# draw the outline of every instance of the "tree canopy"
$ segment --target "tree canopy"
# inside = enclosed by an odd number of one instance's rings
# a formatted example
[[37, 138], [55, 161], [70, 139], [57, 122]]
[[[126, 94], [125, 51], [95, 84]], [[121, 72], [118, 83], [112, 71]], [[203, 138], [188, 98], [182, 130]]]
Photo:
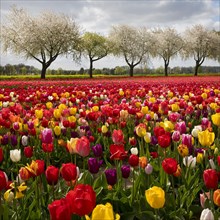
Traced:
[[80, 37], [79, 26], [69, 17], [63, 14], [57, 14], [49, 12], [42, 12], [39, 16], [35, 17], [31, 16], [24, 9], [20, 9], [13, 7], [6, 21], [2, 26], [1, 37], [3, 47], [5, 51], [9, 50], [16, 54], [23, 55], [26, 59], [33, 58], [42, 64], [41, 78], [45, 78], [46, 70], [51, 64], [59, 55], [68, 53], [71, 49], [77, 47]]
[[147, 53], [149, 50], [150, 43], [150, 39], [149, 32], [144, 28], [136, 28], [131, 26], [125, 25], [121, 25], [117, 26], [113, 26], [110, 32], [109, 37], [111, 41], [114, 46], [114, 54], [119, 56], [123, 56], [126, 62], [130, 68], [130, 76], [133, 76], [133, 71], [134, 67], [141, 63], [142, 63], [146, 62], [147, 58]]
[[192, 27], [187, 29], [186, 30], [183, 37], [184, 41], [184, 46], [182, 51], [182, 55], [184, 58], [188, 58], [193, 57], [196, 63], [195, 67], [195, 71], [194, 75], [198, 75], [198, 70], [206, 58], [211, 58], [215, 57], [216, 58], [220, 55], [216, 52], [220, 50], [218, 49], [220, 40], [219, 35], [213, 31], [208, 30], [208, 29], [201, 25], [196, 25]]
[[96, 33], [88, 32], [87, 32], [83, 35], [82, 40], [82, 49], [84, 54], [89, 57], [90, 65], [89, 73], [90, 77], [91, 78], [92, 78], [93, 62], [97, 61], [108, 55], [108, 54], [110, 50], [110, 44], [106, 37], [100, 35]]

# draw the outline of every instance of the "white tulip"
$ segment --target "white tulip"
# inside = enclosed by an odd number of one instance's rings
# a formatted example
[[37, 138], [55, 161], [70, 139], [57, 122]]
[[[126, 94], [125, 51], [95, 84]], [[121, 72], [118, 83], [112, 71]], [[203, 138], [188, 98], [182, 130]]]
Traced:
[[10, 150], [10, 158], [13, 162], [17, 162], [20, 161], [21, 157], [21, 150], [16, 149], [14, 150]]
[[21, 141], [23, 146], [27, 146], [28, 144], [28, 138], [25, 134], [24, 136], [23, 134], [22, 139]]
[[187, 156], [183, 158], [183, 164], [187, 167], [194, 168], [196, 165], [196, 157], [194, 157], [191, 155], [189, 156]]
[[136, 148], [132, 148], [130, 149], [131, 153], [131, 154], [136, 155], [138, 155], [138, 148], [134, 147]]
[[214, 216], [211, 210], [207, 208], [203, 210], [200, 217], [200, 220], [214, 220]]

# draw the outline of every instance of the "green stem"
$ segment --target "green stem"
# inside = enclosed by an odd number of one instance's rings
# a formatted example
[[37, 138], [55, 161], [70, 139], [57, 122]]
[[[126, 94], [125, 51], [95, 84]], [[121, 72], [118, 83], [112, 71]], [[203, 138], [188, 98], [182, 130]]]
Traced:
[[132, 195], [131, 199], [132, 197], [131, 204], [132, 205], [133, 205], [134, 199], [134, 192], [135, 178], [135, 171], [133, 167], [133, 173], [132, 171], [133, 176], [132, 187]]
[[175, 193], [174, 178], [173, 175], [171, 175], [172, 191], [173, 195], [174, 206], [175, 214], [176, 212], [176, 199], [175, 196], [176, 198]]
[[155, 209], [155, 220], [159, 220], [160, 219], [158, 211], [158, 209]]

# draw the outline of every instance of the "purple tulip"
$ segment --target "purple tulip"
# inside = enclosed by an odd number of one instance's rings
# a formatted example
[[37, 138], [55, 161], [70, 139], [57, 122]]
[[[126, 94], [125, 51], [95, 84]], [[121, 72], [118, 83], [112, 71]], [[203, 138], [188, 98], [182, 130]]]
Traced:
[[71, 137], [74, 138], [75, 138], [79, 137], [79, 135], [76, 131], [72, 131], [71, 133]]
[[3, 145], [7, 145], [9, 141], [9, 137], [6, 133], [6, 135], [4, 135], [1, 141], [2, 146]]
[[131, 170], [129, 165], [122, 165], [121, 167], [122, 177], [126, 179], [128, 178], [130, 174], [130, 170]]
[[156, 136], [151, 136], [151, 143], [152, 145], [156, 145], [158, 142], [158, 141]]
[[12, 146], [16, 146], [18, 142], [17, 140], [17, 136], [16, 135], [12, 135], [11, 138], [11, 144]]
[[98, 161], [97, 158], [89, 158], [88, 163], [88, 170], [93, 174], [95, 174], [99, 172], [99, 169], [103, 162], [102, 160]]
[[117, 180], [117, 173], [115, 168], [111, 169], [109, 169], [105, 170], [105, 174], [106, 178], [108, 184], [112, 186], [116, 184]]
[[103, 150], [101, 145], [100, 144], [96, 144], [96, 145], [92, 147], [92, 150], [96, 158], [97, 157], [101, 157], [103, 154]]
[[51, 144], [53, 141], [53, 134], [51, 129], [46, 128], [41, 132], [42, 138], [42, 143]]

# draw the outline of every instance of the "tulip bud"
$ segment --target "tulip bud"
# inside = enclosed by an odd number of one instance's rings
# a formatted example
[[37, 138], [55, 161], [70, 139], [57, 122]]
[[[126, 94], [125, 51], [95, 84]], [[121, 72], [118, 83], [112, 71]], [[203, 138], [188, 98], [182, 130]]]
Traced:
[[116, 169], [112, 168], [114, 169], [109, 169], [105, 170], [105, 174], [106, 178], [108, 184], [112, 186], [116, 184], [117, 180], [117, 174]]
[[153, 172], [153, 167], [149, 162], [145, 168], [145, 173], [149, 175], [150, 174]]
[[211, 210], [207, 208], [208, 209], [204, 209], [201, 214], [200, 219], [201, 220], [214, 220], [214, 216]]
[[131, 170], [129, 165], [122, 165], [121, 167], [122, 177], [126, 179], [128, 178], [130, 174], [130, 170]]
[[215, 164], [212, 158], [211, 160], [210, 158], [209, 162], [212, 170], [213, 168], [215, 171], [216, 167]]
[[22, 139], [21, 141], [23, 146], [27, 146], [28, 144], [28, 138], [25, 134], [24, 136], [23, 134]]

